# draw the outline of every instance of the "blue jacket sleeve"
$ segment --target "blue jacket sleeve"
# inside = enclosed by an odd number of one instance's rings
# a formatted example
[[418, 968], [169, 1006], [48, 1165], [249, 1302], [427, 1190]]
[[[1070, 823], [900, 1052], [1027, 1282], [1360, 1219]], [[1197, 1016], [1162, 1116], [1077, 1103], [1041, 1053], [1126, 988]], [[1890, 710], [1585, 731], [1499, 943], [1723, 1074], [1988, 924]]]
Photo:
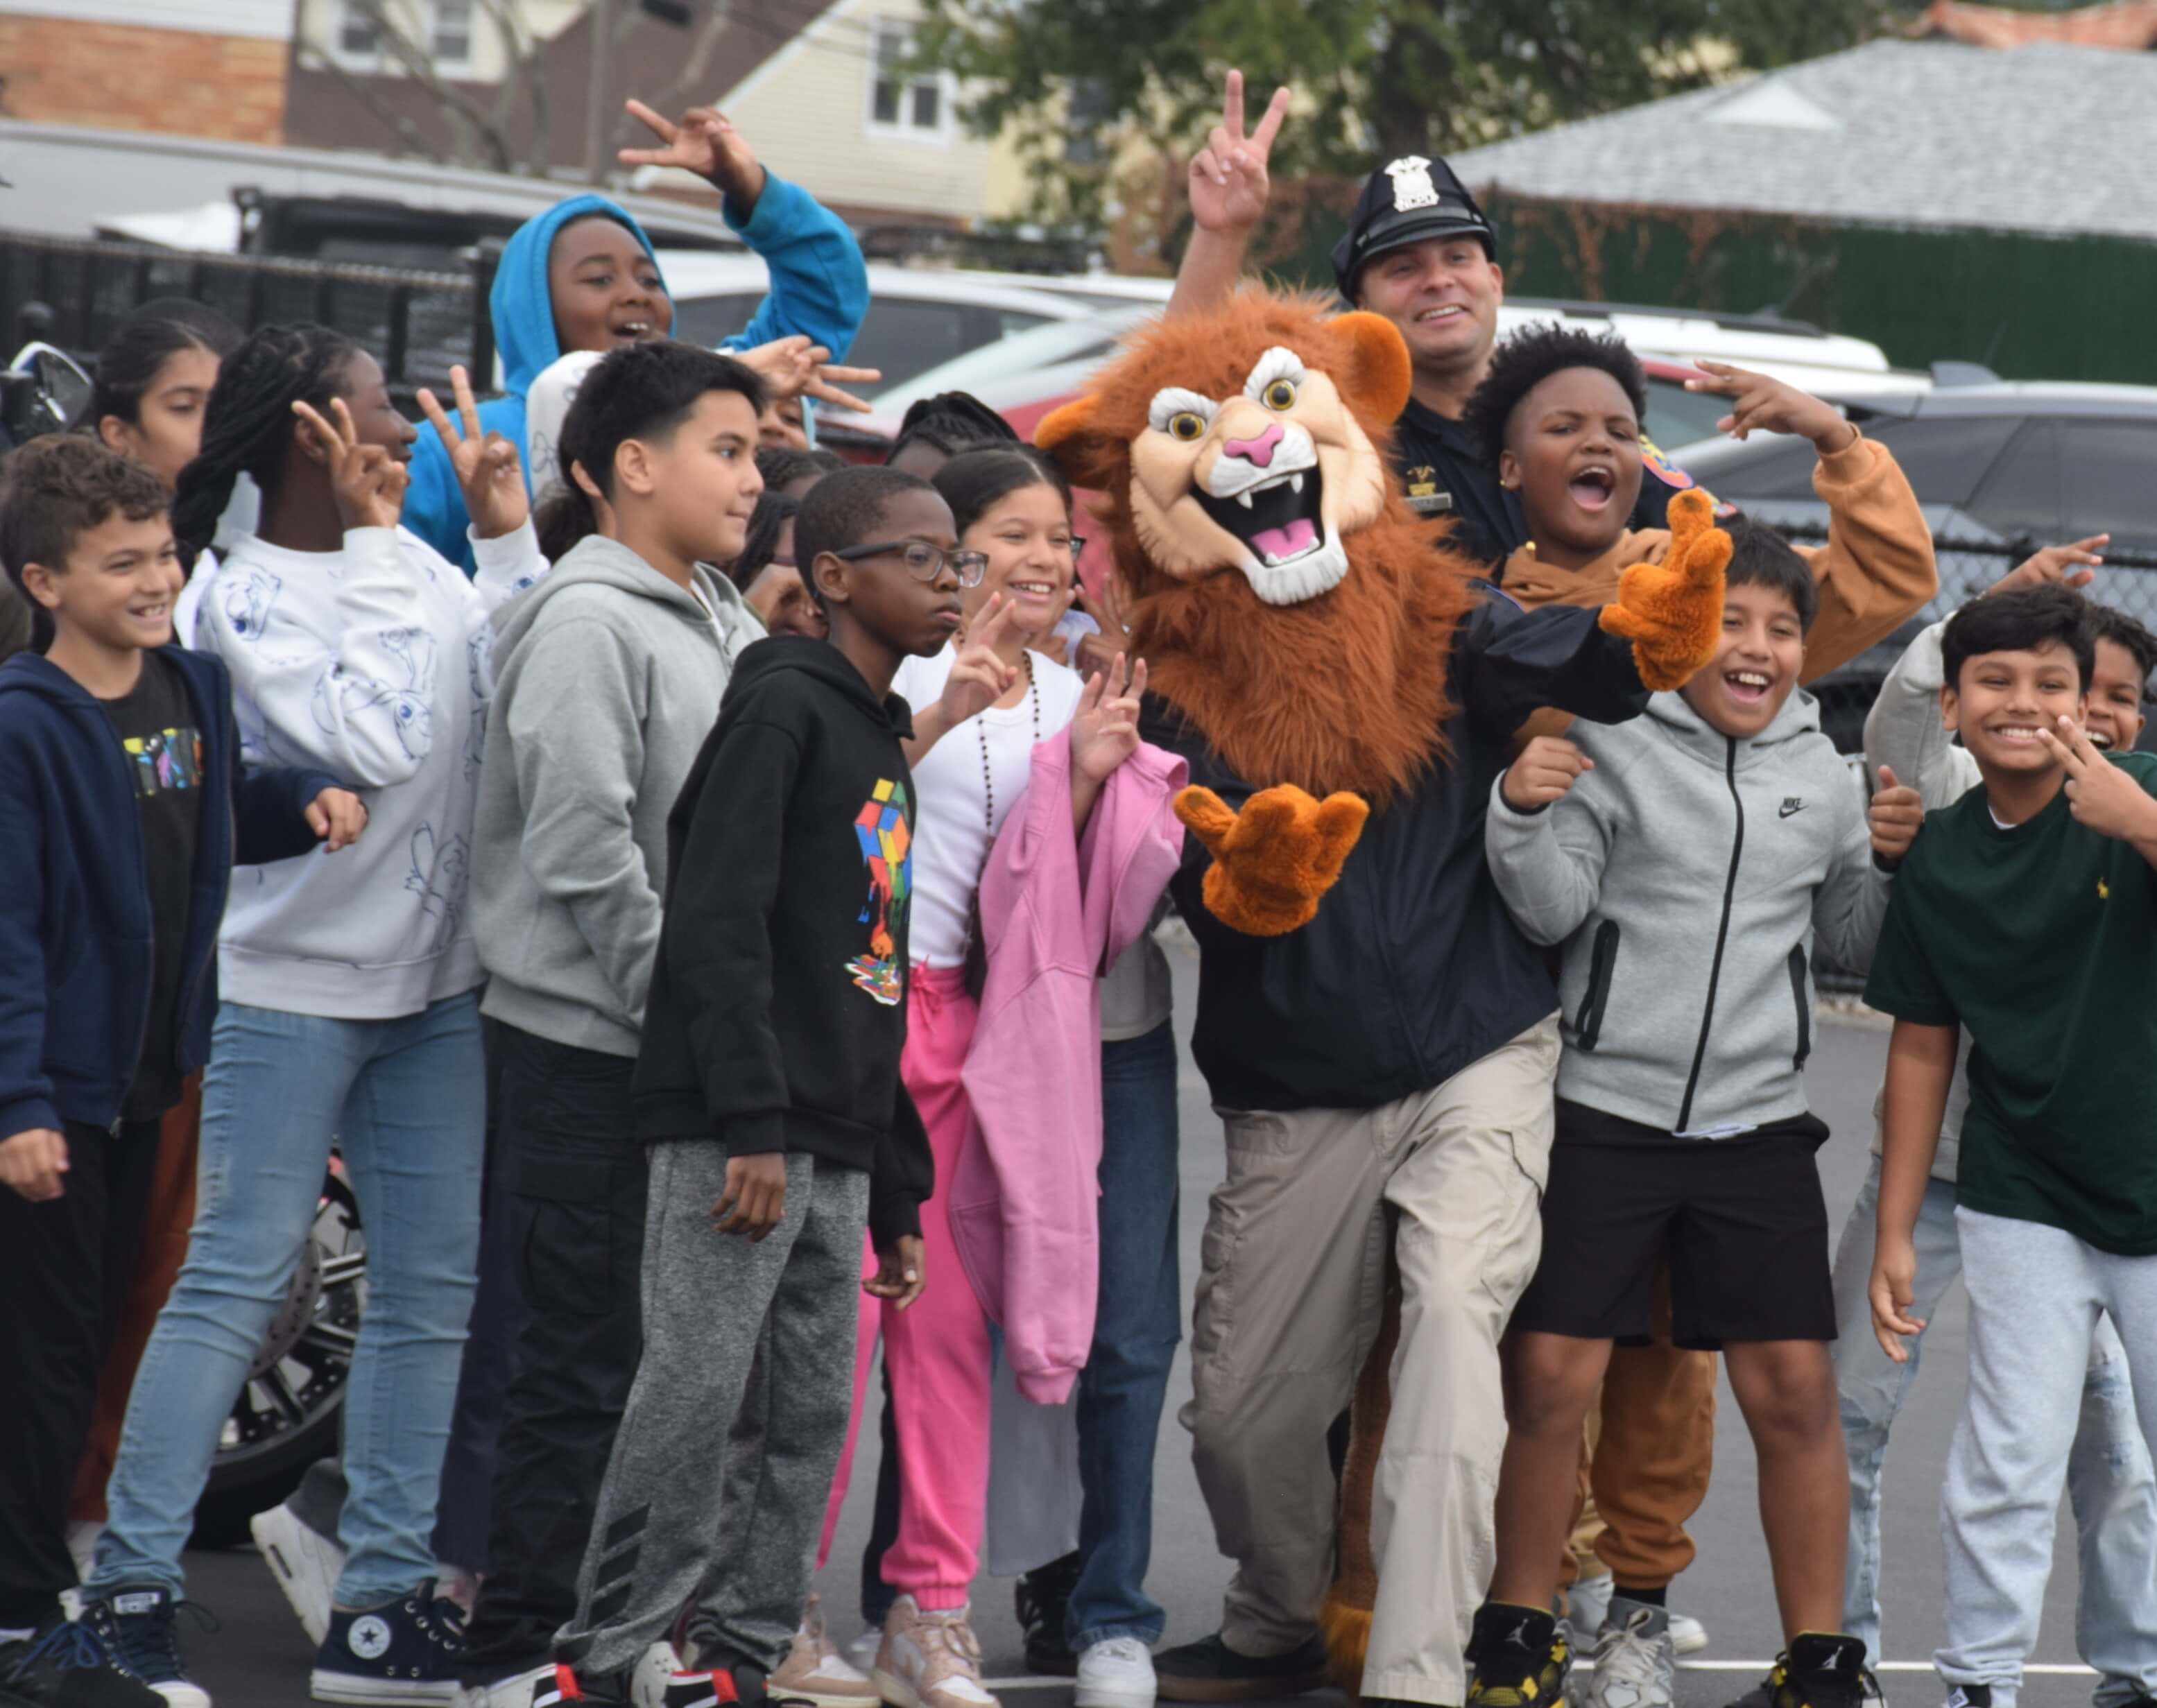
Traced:
[[43, 798], [19, 753], [0, 747], [0, 819], [8, 828], [0, 841], [0, 1140], [31, 1129], [62, 1126], [44, 1064], [48, 1004], [47, 969], [41, 928], [45, 901], [44, 859], [47, 844]]
[[1525, 612], [1501, 591], [1486, 593], [1465, 619], [1454, 656], [1458, 697], [1485, 739], [1506, 740], [1533, 712], [1547, 706], [1601, 723], [1620, 723], [1643, 713], [1650, 698], [1633, 663], [1631, 644], [1599, 629], [1600, 608], [1548, 605]]
[[749, 326], [721, 343], [723, 350], [743, 350], [786, 336], [804, 334], [831, 351], [833, 361], [844, 361], [866, 311], [869, 296], [865, 265], [858, 245], [848, 227], [807, 192], [766, 170], [764, 185], [749, 219], [742, 220], [732, 202], [723, 203], [723, 216], [748, 246], [766, 261], [770, 289]]
[[235, 745], [234, 770], [234, 864], [266, 864], [311, 852], [322, 844], [305, 818], [305, 810], [323, 790], [344, 786], [327, 772], [299, 768], [274, 768], [250, 771], [238, 764]]
[[431, 429], [424, 428], [414, 444], [409, 466], [409, 481], [399, 520], [401, 525], [422, 538], [450, 563], [461, 565], [468, 577], [474, 573], [467, 532], [470, 521], [464, 498], [440, 439]]

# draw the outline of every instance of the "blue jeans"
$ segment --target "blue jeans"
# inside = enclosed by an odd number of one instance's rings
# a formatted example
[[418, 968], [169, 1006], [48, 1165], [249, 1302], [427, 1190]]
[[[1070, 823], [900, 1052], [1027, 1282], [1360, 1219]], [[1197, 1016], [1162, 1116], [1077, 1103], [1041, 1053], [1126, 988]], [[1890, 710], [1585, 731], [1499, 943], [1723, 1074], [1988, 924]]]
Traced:
[[[2078, 1531], [2080, 1583], [2076, 1633], [2078, 1654], [2101, 1677], [2093, 1698], [2100, 1708], [2115, 1708], [2144, 1693], [2157, 1694], [2157, 1478], [2137, 1419], [2124, 1349], [2109, 1318], [2100, 1318], [2093, 1342], [2068, 1472], [2068, 1491]], [[1917, 1376], [1925, 1336], [1908, 1341], [1909, 1361], [1897, 1366], [1882, 1352], [1872, 1331], [1867, 1291], [1875, 1246], [1881, 1160], [1876, 1155], [1837, 1246], [1834, 1278], [1840, 1333], [1834, 1351], [1851, 1486], [1844, 1624], [1879, 1658], [1880, 1485], [1882, 1460], [1894, 1418]], [[1914, 1232], [1917, 1266], [1912, 1314], [1929, 1323], [1963, 1268], [1952, 1182], [1928, 1180]]]
[[95, 1596], [136, 1582], [182, 1589], [181, 1555], [224, 1424], [310, 1233], [334, 1135], [360, 1203], [368, 1263], [367, 1302], [344, 1402], [344, 1465], [350, 1488], [339, 1527], [347, 1562], [334, 1596], [340, 1607], [369, 1607], [407, 1593], [435, 1571], [431, 1546], [439, 1480], [475, 1288], [485, 1093], [476, 995], [468, 993], [394, 1021], [347, 1021], [225, 1003], [216, 1019], [211, 1062], [205, 1073], [197, 1213], [185, 1264], [151, 1336], [136, 1378], [107, 1499], [111, 1516], [86, 1591]]
[[1074, 1652], [1113, 1637], [1132, 1637], [1151, 1645], [1163, 1634], [1164, 1611], [1143, 1592], [1151, 1554], [1153, 1468], [1160, 1422], [1181, 1324], [1178, 1250], [1177, 1060], [1171, 1024], [1166, 1022], [1140, 1037], [1103, 1044], [1104, 1147], [1099, 1168], [1099, 1294], [1093, 1344], [1078, 1385], [1078, 1424], [1082, 1492], [1078, 1575], [1068, 1606], [1065, 1631]]

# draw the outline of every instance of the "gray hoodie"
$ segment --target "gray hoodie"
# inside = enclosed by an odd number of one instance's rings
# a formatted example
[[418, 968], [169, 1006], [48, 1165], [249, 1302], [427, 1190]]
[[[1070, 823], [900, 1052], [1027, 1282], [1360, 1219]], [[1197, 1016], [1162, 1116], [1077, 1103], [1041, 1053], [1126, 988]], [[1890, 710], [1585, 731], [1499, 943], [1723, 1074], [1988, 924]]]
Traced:
[[476, 811], [471, 889], [475, 938], [490, 980], [482, 1006], [486, 1015], [555, 1042], [634, 1057], [662, 921], [668, 815], [716, 717], [736, 656], [764, 631], [730, 583], [699, 565], [695, 574], [703, 604], [623, 545], [594, 535], [568, 553], [543, 582], [497, 612], [492, 662], [496, 682]]
[[1499, 891], [1525, 934], [1537, 943], [1564, 944], [1560, 990], [1565, 1013], [1558, 1096], [1672, 1132], [1719, 1138], [1806, 1112], [1802, 1068], [1810, 1047], [1814, 1003], [1808, 964], [1816, 929], [1835, 959], [1856, 970], [1868, 966], [1887, 903], [1889, 878], [1872, 866], [1861, 788], [1821, 731], [1815, 702], [1794, 691], [1766, 730], [1751, 741], [1726, 737], [1709, 726], [1677, 692], [1655, 693], [1640, 719], [1613, 728], [1576, 723], [1570, 737], [1595, 763], [1562, 799], [1539, 813], [1519, 814], [1504, 802], [1501, 778], [1486, 818], [1486, 852]]

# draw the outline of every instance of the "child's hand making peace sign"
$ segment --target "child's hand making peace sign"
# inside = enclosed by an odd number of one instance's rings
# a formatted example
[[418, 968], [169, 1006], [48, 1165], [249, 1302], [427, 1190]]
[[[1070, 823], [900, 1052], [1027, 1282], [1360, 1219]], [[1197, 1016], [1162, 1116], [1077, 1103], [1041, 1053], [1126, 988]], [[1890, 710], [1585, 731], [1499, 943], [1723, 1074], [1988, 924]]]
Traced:
[[431, 389], [421, 388], [416, 400], [441, 440], [463, 494], [475, 532], [480, 538], [496, 539], [517, 531], [528, 519], [531, 504], [517, 446], [503, 434], [483, 430], [466, 369], [459, 364], [450, 370], [458, 421], [450, 420]]
[[361, 444], [350, 409], [342, 397], [332, 398], [330, 420], [303, 400], [294, 400], [291, 408], [301, 424], [299, 430], [303, 444], [312, 443], [326, 461], [340, 519], [345, 530], [373, 527], [394, 528], [398, 522], [409, 476], [404, 463], [383, 446]]

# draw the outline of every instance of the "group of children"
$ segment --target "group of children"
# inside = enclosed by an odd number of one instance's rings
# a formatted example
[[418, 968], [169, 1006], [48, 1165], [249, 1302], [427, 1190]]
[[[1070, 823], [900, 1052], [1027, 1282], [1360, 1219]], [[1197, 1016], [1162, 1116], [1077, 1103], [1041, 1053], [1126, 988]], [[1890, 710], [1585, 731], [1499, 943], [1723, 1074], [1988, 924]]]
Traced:
[[[833, 466], [779, 404], [833, 388], [863, 298], [852, 238], [711, 114], [692, 111], [636, 157], [700, 171], [774, 270], [773, 297], [728, 356], [667, 341], [672, 308], [643, 234], [599, 198], [576, 198], [518, 234], [495, 287], [509, 397], [480, 406], [462, 373], [415, 432], [367, 352], [317, 327], [235, 332], [187, 304], [139, 314], [100, 365], [96, 434], [35, 442], [3, 471], [0, 546], [31, 643], [1, 670], [0, 1292], [23, 1402], [0, 1408], [0, 1703], [208, 1708], [180, 1655], [181, 1555], [224, 1422], [309, 1235], [333, 1142], [365, 1216], [369, 1293], [353, 1355], [334, 1537], [281, 1507], [256, 1532], [316, 1642], [318, 1700], [991, 1705], [967, 1610], [991, 1511], [996, 1359], [1026, 1401], [1070, 1402], [1078, 1467], [1068, 1541], [1031, 1556], [1028, 1661], [1076, 1675], [1080, 1708], [1147, 1708], [1162, 1612], [1145, 1595], [1155, 1438], [1176, 1336], [1176, 1071], [1166, 965], [1145, 929], [1180, 850], [1165, 813], [1183, 764], [1139, 739], [1145, 667], [1079, 621], [1071, 491], [970, 399], [920, 410], [883, 469]], [[1753, 375], [1730, 375], [1734, 419], [1812, 439], [1834, 524], [1814, 553], [1735, 519], [1716, 658], [1627, 724], [1530, 721], [1484, 819], [1488, 867], [1513, 922], [1561, 961], [1554, 1138], [1534, 1156], [1546, 1262], [1511, 1314], [1500, 1395], [1398, 1401], [1389, 1428], [1415, 1435], [1429, 1403], [1504, 1408], [1493, 1560], [1467, 1650], [1467, 1703], [1656, 1708], [1674, 1696], [1666, 1585], [1619, 1577], [1599, 1619], [1562, 1619], [1588, 1422], [1614, 1345], [1722, 1351], [1761, 1459], [1762, 1515], [1789, 1650], [1757, 1693], [1767, 1708], [1858, 1708], [1876, 1646], [1879, 1458], [1926, 1320], [1969, 1248], [1972, 1379], [1943, 1495], [1949, 1587], [1940, 1675], [1971, 1708], [2010, 1708], [2035, 1628], [2062, 1482], [2090, 1538], [2082, 1638], [2108, 1708], [2157, 1693], [2156, 1486], [2157, 1272], [2157, 1179], [2134, 1062], [2150, 1056], [2157, 767], [2132, 751], [2157, 639], [2074, 590], [2092, 553], [2044, 553], [1910, 647], [1867, 725], [1870, 805], [1798, 688], [1893, 628], [1933, 589], [1928, 531], [1892, 459], [1827, 406]], [[1598, 604], [1669, 536], [1629, 527], [1643, 473], [1640, 366], [1614, 342], [1537, 330], [1499, 351], [1463, 416], [1532, 538], [1496, 574], [1521, 603]], [[1832, 1264], [1804, 1082], [1819, 943], [1895, 1018], [1877, 1162]], [[830, 1543], [879, 1341], [887, 1435], [859, 1645], [840, 1650], [809, 1587]], [[1040, 1170], [1072, 1155], [1097, 1159], [1078, 1244], [1099, 1272], [1082, 1314], [1038, 1296], [967, 1218], [1055, 1219], [1075, 1194]], [[1027, 943], [1100, 913], [1124, 922], [1081, 946], [1107, 976], [1015, 1003]], [[1306, 1687], [1304, 1654], [1240, 1657], [1218, 1642], [1212, 1700]], [[69, 1552], [79, 1475], [105, 1516], [85, 1561]]]

